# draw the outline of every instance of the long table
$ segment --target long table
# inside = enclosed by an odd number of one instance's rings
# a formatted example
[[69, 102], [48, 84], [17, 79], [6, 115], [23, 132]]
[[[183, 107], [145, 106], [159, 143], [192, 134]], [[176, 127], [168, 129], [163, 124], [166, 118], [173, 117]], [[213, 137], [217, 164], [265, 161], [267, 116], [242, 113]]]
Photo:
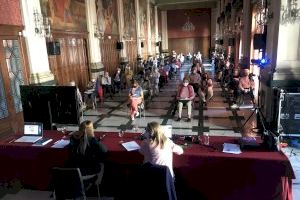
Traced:
[[[271, 152], [260, 149], [253, 151], [245, 151], [238, 155], [222, 153], [222, 146], [224, 142], [236, 143], [238, 139], [229, 137], [210, 137], [210, 146], [205, 146], [197, 144], [189, 144], [184, 150], [184, 154], [179, 156], [175, 154], [173, 162], [175, 175], [175, 184], [179, 198], [186, 199], [210, 199], [247, 200], [260, 199], [264, 200], [285, 199], [292, 199], [291, 180], [295, 178], [293, 170], [287, 157], [281, 152]], [[20, 180], [24, 187], [41, 190], [48, 190], [51, 177], [51, 169], [55, 166], [63, 166], [68, 156], [68, 152], [66, 148], [60, 149], [51, 148], [54, 142], [62, 138], [63, 135], [58, 132], [52, 131], [46, 131], [44, 135], [48, 138], [53, 138], [52, 142], [42, 147], [36, 147], [28, 144], [11, 142], [15, 137], [14, 135], [0, 141], [0, 157], [1, 163], [0, 178], [0, 182], [9, 182], [13, 180]], [[114, 195], [120, 194], [131, 187], [124, 186], [122, 191], [118, 191], [127, 183], [130, 173], [134, 173], [136, 167], [142, 163], [143, 157], [137, 151], [127, 152], [119, 143], [120, 139], [117, 133], [96, 133], [96, 137], [106, 135], [101, 142], [105, 144], [109, 151], [103, 184], [107, 186], [103, 187]], [[123, 140], [127, 141], [136, 140], [139, 144], [138, 134], [129, 133], [125, 133]]]

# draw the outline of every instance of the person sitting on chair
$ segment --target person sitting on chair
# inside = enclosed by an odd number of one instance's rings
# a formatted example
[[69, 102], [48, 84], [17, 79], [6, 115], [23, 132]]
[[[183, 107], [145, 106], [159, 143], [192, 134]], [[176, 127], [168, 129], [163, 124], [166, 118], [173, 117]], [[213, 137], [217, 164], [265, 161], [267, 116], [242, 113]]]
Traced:
[[204, 104], [212, 98], [213, 94], [213, 83], [211, 78], [209, 78], [208, 73], [204, 73], [202, 77], [200, 91], [200, 98]]
[[230, 107], [233, 108], [238, 108], [243, 102], [242, 103], [244, 95], [249, 95], [251, 98], [253, 104], [255, 104], [254, 91], [254, 82], [251, 78], [250, 80], [249, 73], [250, 75], [249, 69], [244, 69], [244, 73], [242, 77], [239, 78], [238, 93], [237, 100], [237, 104], [234, 104]]
[[141, 86], [140, 88], [138, 81], [134, 79], [132, 87], [129, 91], [129, 102], [131, 109], [131, 120], [133, 120], [135, 119], [135, 115], [138, 115], [138, 105], [142, 103], [143, 99], [143, 90]]
[[175, 153], [179, 155], [183, 154], [183, 150], [180, 146], [173, 143], [173, 141], [166, 137], [164, 133], [162, 128], [158, 122], [151, 122], [147, 124], [146, 133], [145, 131], [144, 135], [146, 139], [143, 142], [140, 149], [140, 153], [144, 155], [144, 163], [151, 162], [149, 163], [167, 166], [169, 168], [172, 175], [174, 178], [173, 166], [172, 161], [173, 163], [173, 153]]
[[106, 95], [109, 91], [109, 93], [112, 100], [112, 92], [111, 77], [110, 78], [109, 73], [106, 71], [104, 74], [104, 75], [101, 80], [101, 85], [102, 85], [105, 92]]
[[115, 93], [120, 92], [122, 87], [121, 86], [122, 81], [121, 78], [122, 80], [121, 69], [119, 68], [117, 68], [117, 70], [115, 74], [114, 75], [114, 80], [113, 78], [114, 85], [114, 89]]
[[177, 95], [178, 107], [178, 117], [177, 121], [179, 121], [181, 120], [182, 108], [184, 104], [186, 104], [188, 108], [188, 117], [187, 122], [189, 122], [191, 121], [192, 103], [193, 100], [195, 96], [194, 90], [192, 86], [190, 84], [189, 86], [189, 81], [188, 77], [185, 77], [183, 80], [183, 84], [180, 85], [178, 89]]
[[197, 67], [194, 65], [193, 65], [191, 70], [191, 74], [189, 75], [190, 81], [190, 83], [189, 84], [193, 86], [194, 91], [199, 97], [199, 92], [201, 77], [199, 73], [197, 73]]
[[69, 151], [70, 151], [69, 158], [66, 163], [66, 167], [79, 168], [81, 173], [84, 177], [92, 179], [94, 175], [100, 172], [101, 168], [100, 163], [105, 161], [106, 156], [107, 152], [107, 148], [95, 138], [94, 134], [94, 130], [93, 123], [88, 120], [81, 123], [78, 131], [73, 133], [70, 138]]

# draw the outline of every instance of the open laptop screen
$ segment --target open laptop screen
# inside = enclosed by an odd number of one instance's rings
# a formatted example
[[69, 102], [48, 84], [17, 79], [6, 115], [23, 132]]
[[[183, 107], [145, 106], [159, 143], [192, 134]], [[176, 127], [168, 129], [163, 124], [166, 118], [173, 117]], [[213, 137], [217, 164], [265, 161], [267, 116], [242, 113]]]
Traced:
[[43, 124], [41, 123], [32, 123], [26, 122], [24, 125], [24, 135], [27, 136], [42, 136], [43, 130]]

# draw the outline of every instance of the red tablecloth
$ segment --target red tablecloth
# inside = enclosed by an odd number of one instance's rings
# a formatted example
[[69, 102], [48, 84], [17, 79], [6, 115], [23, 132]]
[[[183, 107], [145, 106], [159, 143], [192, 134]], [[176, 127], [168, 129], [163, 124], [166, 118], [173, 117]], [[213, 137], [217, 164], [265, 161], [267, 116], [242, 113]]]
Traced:
[[[238, 155], [228, 154], [222, 153], [222, 143], [227, 142], [236, 143], [236, 139], [228, 137], [210, 137], [211, 147], [202, 146], [198, 144], [193, 144], [184, 149], [184, 154], [179, 156], [174, 155], [174, 166], [176, 185], [176, 190], [187, 198], [183, 199], [199, 199], [200, 195], [204, 199], [226, 199], [235, 200], [260, 199], [265, 200], [272, 199], [292, 199], [291, 183], [291, 179], [295, 178], [293, 170], [287, 157], [280, 152], [269, 152], [261, 150], [244, 152]], [[68, 156], [68, 152], [66, 148], [62, 149], [57, 149], [51, 148], [54, 142], [62, 138], [62, 135], [57, 132], [46, 131], [44, 135], [48, 138], [53, 138], [52, 142], [42, 147], [34, 147], [28, 144], [16, 143], [8, 143], [12, 140], [13, 136], [0, 141], [0, 157], [1, 163], [0, 178], [0, 182], [8, 182], [14, 179], [20, 180], [25, 187], [42, 190], [48, 189], [51, 176], [51, 168], [55, 166], [63, 166]], [[142, 163], [143, 157], [137, 151], [133, 152], [127, 152], [119, 143], [120, 139], [117, 133], [96, 133], [97, 137], [104, 134], [106, 135], [102, 141], [107, 146], [109, 151], [108, 160], [110, 166], [115, 165], [127, 169], [117, 173], [129, 173], [128, 170], [134, 173], [134, 167], [131, 168], [127, 166], [136, 166]], [[125, 134], [123, 140], [127, 141], [136, 140], [139, 134]], [[105, 170], [106, 177], [115, 177], [110, 180], [116, 181], [115, 170]]]

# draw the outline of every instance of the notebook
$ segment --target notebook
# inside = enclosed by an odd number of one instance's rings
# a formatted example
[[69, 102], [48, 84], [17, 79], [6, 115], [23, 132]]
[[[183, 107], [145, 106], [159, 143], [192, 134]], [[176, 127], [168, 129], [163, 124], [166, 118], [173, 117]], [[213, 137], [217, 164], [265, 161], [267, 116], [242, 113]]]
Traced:
[[41, 139], [43, 135], [43, 125], [42, 123], [34, 122], [26, 122], [24, 125], [24, 136], [23, 136], [18, 139], [14, 141], [16, 142], [20, 142], [33, 143]]

